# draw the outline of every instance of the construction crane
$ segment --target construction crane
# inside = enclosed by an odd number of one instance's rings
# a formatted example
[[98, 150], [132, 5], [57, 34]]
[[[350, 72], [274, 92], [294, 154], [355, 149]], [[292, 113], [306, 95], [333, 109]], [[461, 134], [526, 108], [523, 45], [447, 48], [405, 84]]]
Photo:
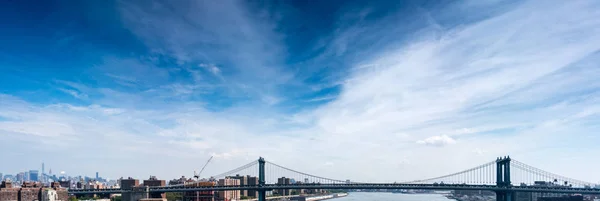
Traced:
[[199, 180], [200, 176], [200, 175], [209, 163], [212, 160], [213, 156], [211, 156], [202, 168], [197, 174], [195, 170], [194, 173], [194, 179], [195, 177], [197, 181]]

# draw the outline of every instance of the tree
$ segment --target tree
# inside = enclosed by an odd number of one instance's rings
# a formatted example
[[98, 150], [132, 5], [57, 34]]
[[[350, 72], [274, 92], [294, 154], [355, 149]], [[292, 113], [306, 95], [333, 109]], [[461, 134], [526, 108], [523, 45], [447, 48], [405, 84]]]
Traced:
[[183, 199], [183, 193], [177, 192], [167, 192], [166, 195], [166, 199], [169, 201], [182, 201]]
[[111, 198], [111, 201], [122, 201], [122, 197], [120, 196], [113, 196], [115, 197]]
[[78, 199], [74, 196], [70, 196], [68, 199], [68, 201], [78, 201]]

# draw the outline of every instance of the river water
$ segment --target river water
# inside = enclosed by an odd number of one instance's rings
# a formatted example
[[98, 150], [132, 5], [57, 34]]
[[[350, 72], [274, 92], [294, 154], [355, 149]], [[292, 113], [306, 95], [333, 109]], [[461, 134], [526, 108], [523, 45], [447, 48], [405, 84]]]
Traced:
[[341, 198], [332, 199], [331, 201], [453, 201], [440, 194], [411, 194], [391, 193], [375, 192], [371, 193], [367, 192], [351, 192], [348, 196]]

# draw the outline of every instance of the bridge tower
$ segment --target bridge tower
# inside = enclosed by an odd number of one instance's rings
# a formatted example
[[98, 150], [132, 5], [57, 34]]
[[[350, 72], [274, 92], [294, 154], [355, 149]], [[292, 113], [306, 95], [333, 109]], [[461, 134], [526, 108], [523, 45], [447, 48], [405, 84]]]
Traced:
[[510, 157], [505, 157], [503, 158], [498, 158], [496, 161], [496, 169], [497, 179], [496, 184], [499, 188], [500, 189], [495, 192], [496, 194], [496, 200], [499, 201], [514, 201], [516, 197], [515, 198], [515, 193], [511, 190], [510, 165], [511, 160]]
[[266, 190], [264, 189], [265, 181], [265, 162], [264, 158], [260, 157], [258, 161], [259, 167], [259, 175], [258, 173], [259, 179], [258, 177], [259, 183], [259, 189], [257, 190], [258, 194], [258, 201], [266, 201]]

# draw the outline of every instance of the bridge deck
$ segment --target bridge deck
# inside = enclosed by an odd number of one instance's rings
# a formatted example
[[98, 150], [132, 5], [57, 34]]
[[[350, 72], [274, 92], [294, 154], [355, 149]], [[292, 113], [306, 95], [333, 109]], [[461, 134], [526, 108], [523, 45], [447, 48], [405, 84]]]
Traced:
[[[499, 191], [533, 192], [564, 193], [593, 194], [600, 194], [600, 189], [592, 188], [580, 188], [558, 187], [530, 186], [522, 186], [500, 187], [493, 185], [478, 185], [456, 184], [380, 184], [374, 183], [368, 184], [363, 183], [359, 184], [317, 184], [287, 185], [269, 184], [262, 186], [253, 185], [223, 186], [186, 187], [180, 186], [150, 187], [149, 192], [183, 192], [206, 191], [250, 190], [262, 190], [285, 189], [413, 189], [436, 190], [476, 190]], [[126, 192], [125, 190], [119, 189], [101, 189], [89, 190], [69, 190], [69, 194], [114, 194]]]

